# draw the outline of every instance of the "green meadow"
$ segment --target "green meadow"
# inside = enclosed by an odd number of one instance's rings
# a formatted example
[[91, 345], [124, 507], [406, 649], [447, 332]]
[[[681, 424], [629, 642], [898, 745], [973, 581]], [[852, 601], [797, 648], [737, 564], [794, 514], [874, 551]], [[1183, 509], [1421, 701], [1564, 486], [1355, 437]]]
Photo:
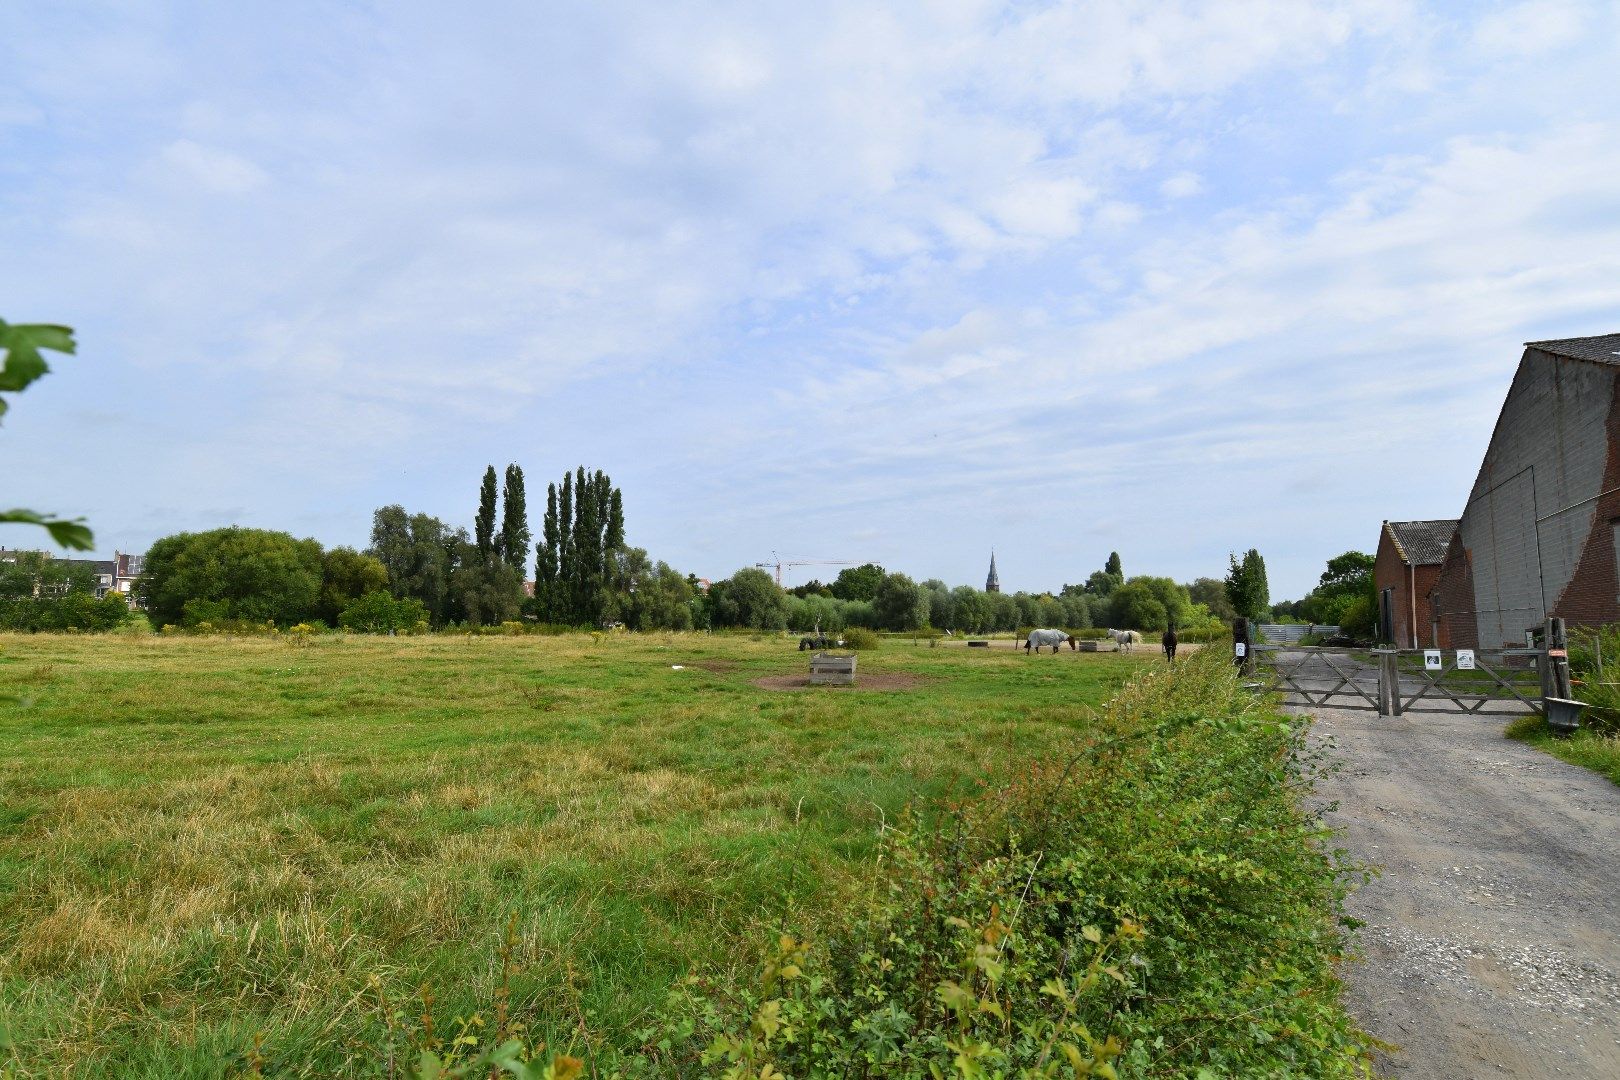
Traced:
[[260, 1052], [315, 1076], [353, 1070], [369, 1052], [351, 1033], [403, 1013], [448, 1027], [503, 995], [532, 1038], [560, 1048], [625, 1040], [687, 972], [755, 969], [760, 940], [786, 925], [805, 927], [871, 868], [885, 822], [1061, 751], [1130, 674], [1155, 661], [1149, 653], [1028, 656], [1005, 649], [926, 648], [895, 642], [860, 656], [861, 673], [914, 675], [906, 689], [763, 690], [754, 681], [806, 671], [794, 641], [689, 635], [522, 637], [280, 638], [0, 635], [0, 1041], [0, 1075], [218, 1076]]

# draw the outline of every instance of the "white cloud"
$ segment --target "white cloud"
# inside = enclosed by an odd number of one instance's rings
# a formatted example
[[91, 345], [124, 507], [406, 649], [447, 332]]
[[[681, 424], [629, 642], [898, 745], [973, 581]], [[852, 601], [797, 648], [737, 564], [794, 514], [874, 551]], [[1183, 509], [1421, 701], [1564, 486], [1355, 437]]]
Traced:
[[1160, 191], [1165, 197], [1173, 199], [1186, 198], [1200, 193], [1203, 189], [1202, 179], [1195, 172], [1183, 171], [1164, 180], [1160, 185]]
[[189, 182], [210, 192], [238, 195], [249, 193], [264, 184], [267, 178], [263, 170], [244, 157], [222, 150], [201, 145], [188, 139], [180, 139], [165, 146], [159, 156], [163, 164]]
[[1473, 36], [1474, 46], [1486, 54], [1519, 57], [1536, 57], [1570, 45], [1578, 39], [1590, 13], [1587, 5], [1566, 0], [1529, 0], [1487, 15], [1476, 27]]

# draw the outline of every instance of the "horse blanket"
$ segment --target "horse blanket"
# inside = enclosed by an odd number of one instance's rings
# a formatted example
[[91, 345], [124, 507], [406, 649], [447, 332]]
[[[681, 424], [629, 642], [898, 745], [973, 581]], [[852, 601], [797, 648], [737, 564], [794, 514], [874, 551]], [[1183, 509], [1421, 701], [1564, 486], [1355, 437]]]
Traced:
[[1061, 630], [1049, 629], [1035, 629], [1030, 632], [1026, 645], [1027, 649], [1038, 652], [1042, 646], [1051, 646], [1055, 654], [1063, 643], [1069, 641], [1069, 636]]

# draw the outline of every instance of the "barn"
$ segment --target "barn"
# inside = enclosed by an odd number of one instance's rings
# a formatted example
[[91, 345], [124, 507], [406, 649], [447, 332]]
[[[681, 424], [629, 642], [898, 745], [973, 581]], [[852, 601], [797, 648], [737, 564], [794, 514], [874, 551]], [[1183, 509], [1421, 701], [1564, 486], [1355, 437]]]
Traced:
[[1437, 635], [1431, 605], [1431, 594], [1436, 586], [1447, 549], [1459, 523], [1457, 519], [1383, 522], [1374, 567], [1374, 580], [1378, 598], [1379, 640], [1394, 643], [1402, 649], [1433, 645]]
[[1431, 597], [1435, 642], [1441, 647], [1494, 647], [1525, 643], [1525, 632], [1551, 617], [1563, 617], [1570, 625], [1593, 625], [1620, 620], [1620, 427], [1620, 333], [1601, 336], [1527, 343], [1470, 495], [1447, 549]]

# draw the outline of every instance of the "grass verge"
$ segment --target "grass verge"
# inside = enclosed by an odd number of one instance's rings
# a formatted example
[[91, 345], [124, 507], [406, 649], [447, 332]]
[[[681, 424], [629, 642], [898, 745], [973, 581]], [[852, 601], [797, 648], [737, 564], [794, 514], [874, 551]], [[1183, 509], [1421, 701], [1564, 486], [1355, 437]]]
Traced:
[[1568, 737], [1562, 737], [1553, 733], [1541, 716], [1529, 715], [1515, 720], [1506, 727], [1505, 736], [1528, 744], [1572, 764], [1584, 767], [1605, 776], [1616, 784], [1620, 784], [1620, 737], [1602, 734], [1596, 731], [1583, 729]]

